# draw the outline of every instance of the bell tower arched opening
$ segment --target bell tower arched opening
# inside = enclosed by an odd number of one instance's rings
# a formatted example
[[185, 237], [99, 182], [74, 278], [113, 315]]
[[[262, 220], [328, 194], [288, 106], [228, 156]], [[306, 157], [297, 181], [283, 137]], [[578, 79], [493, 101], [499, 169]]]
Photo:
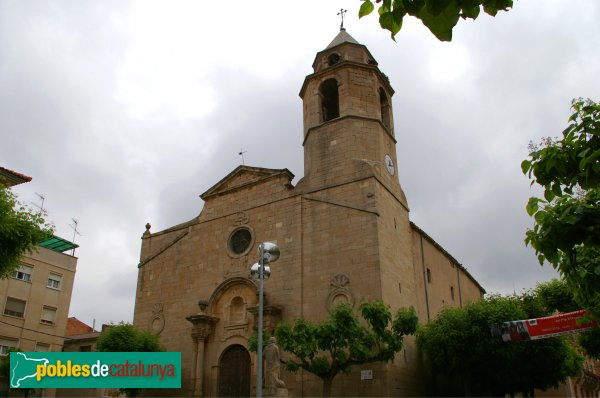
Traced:
[[321, 102], [321, 107], [322, 123], [339, 117], [339, 102], [338, 83], [336, 79], [331, 78], [326, 80], [320, 85], [319, 90], [319, 94]]
[[381, 119], [384, 126], [390, 131], [392, 131], [391, 114], [391, 107], [387, 95], [381, 86], [379, 89], [379, 98], [381, 114]]

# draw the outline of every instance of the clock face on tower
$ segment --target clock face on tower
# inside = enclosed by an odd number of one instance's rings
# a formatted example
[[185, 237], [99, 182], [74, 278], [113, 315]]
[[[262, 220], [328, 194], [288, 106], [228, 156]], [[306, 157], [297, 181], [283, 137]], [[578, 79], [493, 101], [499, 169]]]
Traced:
[[395, 174], [395, 170], [393, 161], [390, 156], [391, 155], [386, 154], [384, 159], [386, 167], [390, 175], [392, 176]]

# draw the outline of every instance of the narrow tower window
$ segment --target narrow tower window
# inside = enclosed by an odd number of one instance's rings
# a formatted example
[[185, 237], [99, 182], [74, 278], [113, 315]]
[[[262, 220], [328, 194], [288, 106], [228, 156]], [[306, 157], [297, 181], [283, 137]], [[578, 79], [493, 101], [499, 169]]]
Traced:
[[391, 130], [390, 105], [386, 94], [384, 90], [380, 86], [379, 90], [379, 94], [381, 113], [382, 122], [387, 129]]
[[338, 85], [336, 79], [328, 79], [321, 84], [319, 91], [321, 101], [322, 121], [325, 122], [333, 119], [339, 117], [339, 104]]

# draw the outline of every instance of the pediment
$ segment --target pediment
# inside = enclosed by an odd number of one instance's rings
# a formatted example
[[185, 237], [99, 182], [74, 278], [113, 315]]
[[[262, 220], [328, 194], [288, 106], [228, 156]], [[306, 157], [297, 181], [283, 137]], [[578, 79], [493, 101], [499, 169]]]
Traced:
[[238, 167], [200, 196], [205, 201], [212, 197], [226, 194], [261, 183], [269, 179], [279, 177], [284, 177], [286, 184], [290, 184], [294, 176], [288, 169], [273, 169], [245, 166], [238, 166]]

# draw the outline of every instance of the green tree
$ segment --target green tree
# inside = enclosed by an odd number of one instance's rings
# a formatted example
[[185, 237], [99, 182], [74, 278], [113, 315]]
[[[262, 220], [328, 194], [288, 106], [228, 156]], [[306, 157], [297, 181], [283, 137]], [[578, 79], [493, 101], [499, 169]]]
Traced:
[[364, 323], [357, 317], [349, 304], [341, 304], [334, 309], [328, 319], [316, 325], [300, 317], [293, 325], [285, 323], [278, 325], [275, 334], [280, 347], [296, 357], [285, 362], [285, 369], [294, 372], [301, 368], [321, 378], [323, 382], [323, 396], [330, 396], [333, 380], [339, 372], [349, 373], [353, 365], [382, 361], [387, 362], [392, 361], [403, 345], [403, 336], [415, 333], [418, 320], [414, 309], [400, 309], [393, 320], [388, 307], [380, 301], [360, 304], [360, 310]]
[[551, 281], [538, 283], [532, 294], [540, 303], [543, 306], [545, 313], [539, 316], [545, 316], [557, 311], [563, 313], [576, 311], [581, 309], [581, 306], [576, 302], [573, 294], [564, 280], [558, 279], [552, 279]]
[[24, 253], [30, 253], [34, 250], [37, 243], [51, 236], [53, 232], [53, 227], [44, 220], [45, 212], [35, 212], [20, 202], [12, 191], [0, 181], [0, 278], [5, 278], [11, 276], [19, 266], [21, 257]]
[[430, 359], [435, 374], [442, 374], [457, 382], [458, 391], [439, 391], [442, 395], [457, 394], [497, 396], [512, 395], [520, 392], [530, 396], [535, 388], [545, 389], [556, 386], [570, 376], [578, 375], [581, 370], [583, 358], [565, 338], [557, 338], [506, 343], [497, 337], [491, 337], [490, 325], [511, 320], [529, 319], [532, 315], [527, 311], [533, 309], [538, 313], [542, 307], [538, 304], [526, 303], [523, 297], [491, 296], [461, 308], [445, 308], [437, 318], [419, 329], [417, 333], [417, 343]]
[[501, 10], [506, 11], [513, 6], [513, 0], [374, 0], [364, 0], [359, 10], [359, 17], [361, 18], [372, 13], [376, 7], [374, 3], [378, 4], [379, 23], [382, 28], [391, 32], [392, 40], [401, 29], [405, 15], [416, 17], [441, 41], [452, 41], [452, 30], [460, 18], [476, 20], [482, 10], [493, 17]]
[[541, 265], [547, 260], [560, 274], [567, 284], [580, 306], [589, 310], [596, 318], [600, 317], [600, 105], [589, 99], [585, 100], [580, 98], [572, 101], [573, 114], [569, 117], [569, 123], [559, 139], [546, 138], [540, 145], [531, 145], [529, 157], [521, 163], [523, 172], [529, 176], [533, 184], [539, 184], [544, 190], [544, 198], [530, 197], [527, 206], [527, 211], [534, 219], [534, 228], [527, 231], [525, 242], [535, 250]]
[[600, 360], [600, 326], [597, 326], [593, 328], [588, 332], [579, 335], [578, 342], [585, 351], [587, 355], [596, 359]]
[[[100, 335], [96, 343], [96, 347], [98, 351], [107, 352], [157, 352], [164, 351], [157, 336], [147, 331], [140, 331], [132, 325], [127, 323], [121, 323], [121, 324], [108, 327]], [[137, 396], [141, 389], [133, 388], [125, 388], [118, 391], [124, 393], [128, 396], [133, 397]]]
[[147, 331], [141, 331], [131, 324], [125, 323], [121, 323], [118, 325], [111, 325], [104, 330], [99, 337], [96, 343], [97, 350], [105, 352], [157, 352], [164, 351], [157, 336]]

